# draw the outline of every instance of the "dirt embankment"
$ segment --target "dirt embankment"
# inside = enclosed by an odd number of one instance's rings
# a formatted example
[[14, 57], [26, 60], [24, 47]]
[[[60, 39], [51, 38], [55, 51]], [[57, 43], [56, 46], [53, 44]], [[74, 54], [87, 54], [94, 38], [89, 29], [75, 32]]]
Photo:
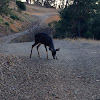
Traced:
[[[26, 11], [22, 11], [21, 13], [19, 12], [17, 7], [16, 6], [15, 2], [11, 1], [10, 4], [10, 8], [12, 8], [12, 14], [7, 16], [3, 15], [4, 16], [0, 16], [0, 31], [1, 29], [0, 33], [0, 37], [12, 34], [23, 31], [31, 27], [33, 27], [34, 24], [33, 23], [37, 21], [38, 21], [38, 16], [47, 16], [47, 14], [52, 13], [56, 14], [55, 13], [57, 14], [55, 15], [54, 16], [53, 14], [49, 16], [47, 17], [50, 18], [46, 20], [46, 23], [53, 21], [57, 21], [60, 19], [58, 18], [59, 16], [56, 9], [46, 8], [41, 7], [37, 6], [31, 5], [26, 4], [26, 9], [27, 7]], [[19, 18], [17, 19], [12, 19], [12, 17], [11, 16]], [[53, 15], [53, 18], [52, 16]]]
[[15, 2], [10, 1], [12, 2], [10, 2], [10, 7], [12, 10], [11, 9], [11, 14], [10, 14], [6, 16], [7, 15], [0, 16], [0, 20], [1, 18], [0, 23], [0, 28], [1, 30], [0, 35], [3, 36], [12, 34], [25, 30], [24, 28], [29, 28], [26, 26], [29, 26], [33, 20], [34, 23], [34, 17], [31, 16], [22, 11], [21, 13], [19, 12], [16, 6]]

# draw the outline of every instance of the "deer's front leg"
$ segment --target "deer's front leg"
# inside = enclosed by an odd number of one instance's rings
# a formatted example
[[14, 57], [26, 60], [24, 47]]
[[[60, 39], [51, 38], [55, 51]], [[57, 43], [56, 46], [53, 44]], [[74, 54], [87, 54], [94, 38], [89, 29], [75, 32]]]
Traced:
[[48, 52], [47, 47], [48, 46], [44, 45], [46, 50], [47, 56], [47, 60], [48, 58]]

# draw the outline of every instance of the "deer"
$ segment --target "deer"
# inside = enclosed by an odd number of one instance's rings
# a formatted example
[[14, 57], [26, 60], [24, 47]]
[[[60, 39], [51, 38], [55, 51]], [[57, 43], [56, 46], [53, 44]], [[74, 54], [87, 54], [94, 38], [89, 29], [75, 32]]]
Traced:
[[37, 52], [39, 56], [40, 59], [40, 55], [39, 50], [38, 50], [41, 44], [44, 44], [44, 46], [46, 50], [47, 56], [47, 60], [48, 58], [48, 52], [47, 48], [48, 46], [50, 51], [51, 51], [53, 59], [57, 59], [56, 52], [57, 51], [61, 50], [59, 49], [61, 48], [55, 49], [54, 47], [53, 38], [49, 35], [45, 33], [39, 33], [35, 34], [35, 43], [32, 45], [30, 57], [31, 59], [33, 47], [35, 47], [37, 44]]

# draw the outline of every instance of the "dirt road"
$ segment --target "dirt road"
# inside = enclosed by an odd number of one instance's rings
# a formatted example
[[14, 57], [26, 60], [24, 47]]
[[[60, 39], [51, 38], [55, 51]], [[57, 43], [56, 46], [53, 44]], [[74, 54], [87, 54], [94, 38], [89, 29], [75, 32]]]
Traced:
[[[10, 40], [14, 38], [19, 35], [16, 35], [12, 36], [6, 37], [0, 40], [5, 41], [0, 44], [0, 100], [100, 100], [100, 42], [93, 41], [77, 40], [66, 40], [68, 39], [62, 40], [54, 40], [54, 44], [56, 48], [60, 47], [60, 51], [57, 53], [58, 59], [59, 60], [56, 60], [52, 59], [51, 53], [49, 51], [49, 60], [46, 59], [46, 54], [44, 46], [41, 46], [39, 50], [41, 55], [41, 60], [37, 55], [36, 48], [33, 49], [33, 54], [31, 60], [29, 57], [31, 46], [34, 42], [14, 43], [9, 43]], [[21, 34], [23, 33], [18, 33]]]
[[49, 60], [46, 59], [46, 54], [45, 50], [43, 46], [41, 46], [39, 50], [41, 55], [41, 59], [39, 59], [37, 55], [36, 48], [33, 49], [33, 54], [31, 60], [29, 57], [31, 46], [34, 42], [22, 43], [16, 43], [6, 44], [4, 47], [0, 48], [2, 54], [0, 54], [0, 65], [1, 63], [0, 70], [0, 99], [3, 100], [22, 100], [20, 99], [27, 100], [99, 100], [100, 96], [100, 51], [99, 53], [100, 47], [100, 43], [96, 43], [94, 42], [90, 43], [85, 41], [74, 41], [74, 42], [70, 40], [56, 40], [54, 41], [55, 47], [60, 47], [60, 51], [57, 53], [58, 59], [59, 60], [53, 60], [50, 51], [49, 54]]

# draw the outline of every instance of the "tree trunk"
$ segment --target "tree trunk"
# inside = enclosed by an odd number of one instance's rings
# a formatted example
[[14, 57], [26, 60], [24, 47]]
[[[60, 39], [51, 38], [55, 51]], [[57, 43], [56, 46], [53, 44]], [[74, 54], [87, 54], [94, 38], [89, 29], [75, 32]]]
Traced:
[[81, 29], [80, 20], [78, 23], [78, 36], [80, 39], [80, 33]]

